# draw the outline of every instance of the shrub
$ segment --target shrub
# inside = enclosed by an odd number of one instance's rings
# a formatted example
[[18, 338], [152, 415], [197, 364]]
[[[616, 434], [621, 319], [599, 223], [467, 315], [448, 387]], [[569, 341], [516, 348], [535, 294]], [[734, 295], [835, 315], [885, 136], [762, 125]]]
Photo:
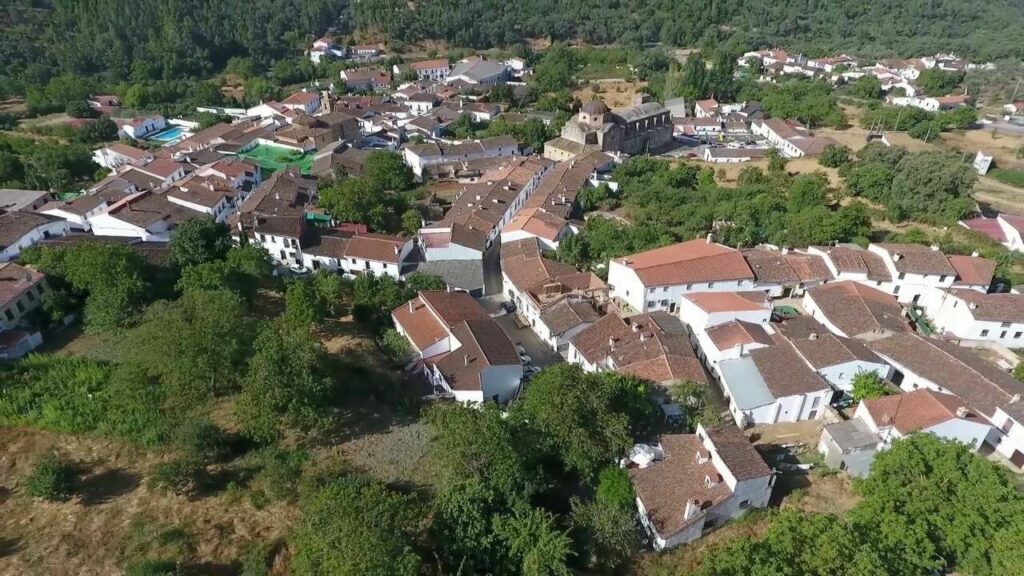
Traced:
[[213, 463], [227, 460], [232, 454], [231, 438], [229, 434], [208, 420], [202, 419], [194, 419], [186, 422], [175, 432], [175, 443], [185, 454], [188, 459], [203, 463]]
[[126, 576], [178, 576], [180, 573], [176, 562], [171, 560], [162, 559], [158, 560], [151, 559], [141, 561], [128, 566], [126, 570]]
[[183, 458], [158, 464], [154, 469], [150, 481], [152, 486], [157, 488], [168, 489], [179, 495], [192, 495], [198, 493], [208, 485], [209, 479], [204, 466], [195, 460]]
[[292, 451], [272, 449], [267, 451], [264, 457], [264, 468], [257, 474], [256, 482], [272, 500], [277, 501], [292, 500], [296, 494], [304, 465], [308, 459], [308, 453], [296, 449]]
[[74, 467], [68, 462], [52, 452], [42, 458], [25, 480], [25, 490], [31, 496], [52, 502], [67, 502], [74, 494], [73, 483], [75, 475]]
[[270, 573], [268, 565], [271, 555], [272, 548], [268, 545], [260, 543], [251, 543], [244, 548], [239, 559], [241, 570], [238, 576], [266, 576]]

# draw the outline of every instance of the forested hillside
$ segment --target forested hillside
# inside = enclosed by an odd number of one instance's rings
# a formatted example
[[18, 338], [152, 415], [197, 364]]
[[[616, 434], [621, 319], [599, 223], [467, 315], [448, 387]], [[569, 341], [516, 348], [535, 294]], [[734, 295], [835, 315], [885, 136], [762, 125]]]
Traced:
[[1019, 0], [996, 0], [982, 3], [959, 0], [849, 0], [841, 3], [816, 0], [725, 0], [426, 0], [412, 3], [405, 0], [362, 0], [352, 4], [354, 23], [362, 31], [375, 31], [404, 42], [437, 37], [462, 46], [484, 47], [514, 43], [525, 37], [583, 40], [594, 44], [659, 42], [688, 47], [702, 40], [715, 42], [737, 31], [752, 45], [781, 45], [814, 54], [847, 51], [873, 55], [915, 55], [951, 50], [983, 61], [1024, 55], [1024, 40], [1018, 32], [1024, 27], [1024, 3]]
[[171, 79], [217, 71], [233, 56], [250, 56], [263, 64], [284, 56], [293, 56], [309, 43], [311, 34], [322, 33], [347, 11], [347, 0], [249, 0], [245, 1], [197, 0], [5, 0], [0, 10], [0, 77], [9, 76], [29, 83], [44, 84], [55, 71], [77, 74], [105, 74], [117, 79], [130, 77], [134, 80]]
[[655, 42], [678, 46], [715, 46], [727, 40], [732, 50], [777, 45], [815, 55], [844, 51], [870, 56], [918, 55], [950, 50], [980, 61], [1024, 57], [1024, 0], [994, 0], [982, 3], [965, 0], [853, 0], [839, 3], [816, 0], [576, 0], [363, 0], [250, 0], [245, 2], [209, 0], [6, 0], [0, 10], [0, 93], [23, 93], [25, 85], [43, 85], [55, 74], [99, 75], [110, 81], [168, 80], [219, 72], [231, 56], [247, 56], [261, 64], [299, 55], [314, 36], [332, 28], [390, 42], [393, 49], [410, 42], [439, 38], [457, 46], [478, 48], [515, 45], [530, 37], [632, 45]]

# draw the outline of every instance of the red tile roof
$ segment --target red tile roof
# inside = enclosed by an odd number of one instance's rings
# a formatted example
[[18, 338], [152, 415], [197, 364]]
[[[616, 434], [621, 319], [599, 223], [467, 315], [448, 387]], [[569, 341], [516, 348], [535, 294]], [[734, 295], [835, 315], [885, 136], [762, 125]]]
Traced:
[[722, 312], [759, 311], [766, 310], [766, 298], [763, 292], [748, 293], [726, 292], [700, 292], [683, 295], [683, 298], [692, 302], [705, 312], [711, 313]]
[[422, 351], [447, 337], [452, 326], [462, 321], [490, 318], [485, 310], [468, 294], [459, 292], [421, 291], [417, 297], [392, 312], [393, 318], [408, 336], [418, 350]]
[[957, 284], [963, 285], [980, 286], [988, 287], [992, 282], [997, 265], [994, 261], [978, 257], [959, 255], [950, 255], [947, 260], [956, 271], [958, 280]]
[[673, 285], [736, 280], [754, 280], [754, 274], [739, 251], [719, 244], [700, 239], [696, 239], [616, 259], [616, 262], [634, 270], [645, 286]]
[[[864, 400], [864, 406], [878, 427], [892, 426], [903, 435], [927, 429], [956, 418], [961, 418], [984, 424], [984, 420], [975, 413], [969, 411], [961, 399], [951, 394], [944, 394], [925, 389], [920, 389], [904, 394], [899, 394]], [[958, 416], [957, 411], [962, 408], [968, 411], [962, 416]]]

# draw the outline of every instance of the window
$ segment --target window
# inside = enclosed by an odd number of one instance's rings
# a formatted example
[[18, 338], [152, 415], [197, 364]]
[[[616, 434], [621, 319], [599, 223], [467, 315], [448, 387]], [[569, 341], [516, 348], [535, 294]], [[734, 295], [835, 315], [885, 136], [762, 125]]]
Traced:
[[25, 309], [24, 306], [21, 301], [17, 301], [19, 302], [16, 302], [16, 308], [17, 308], [19, 312], [24, 313]]
[[45, 290], [45, 288], [43, 284], [39, 284], [38, 286], [37, 284], [37, 291], [38, 295], [42, 296]]
[[815, 397], [812, 403], [812, 409], [819, 407], [821, 401], [821, 397], [820, 396], [816, 397]]
[[662, 292], [666, 292], [668, 291], [668, 287], [667, 286], [662, 288]]
[[708, 287], [709, 289], [714, 287], [714, 283], [713, 282], [709, 282], [711, 283], [708, 283]]
[[687, 291], [692, 290], [693, 285], [691, 284], [687, 284], [685, 287], [685, 288]]
[[893, 293], [894, 295], [899, 293], [900, 288], [899, 286], [895, 286], [893, 290]]
[[944, 275], [940, 275], [939, 277], [939, 281], [940, 283], [945, 282], [946, 278], [946, 276]]
[[748, 508], [750, 505], [750, 500], [748, 499], [740, 502], [739, 507], [742, 509]]
[[647, 307], [649, 308], [653, 308], [654, 307], [656, 303], [653, 301], [648, 301], [647, 303]]
[[989, 330], [985, 329], [981, 331], [980, 335], [981, 337], [985, 337], [988, 336], [989, 332]]
[[1000, 334], [1000, 339], [1004, 339], [1005, 338], [1007, 333], [1006, 331], [1002, 331]]
[[1022, 336], [1022, 332], [1018, 332], [1020, 331], [1014, 333], [1014, 339], [1018, 339]]
[[1006, 328], [1010, 327], [1010, 322], [1003, 322], [1000, 327], [1002, 328]]
[[7, 309], [9, 310], [5, 310], [5, 314], [7, 318], [10, 322], [14, 320], [14, 316], [11, 310]]
[[35, 297], [31, 290], [29, 291], [27, 291], [26, 294], [27, 297], [30, 302], [34, 302], [35, 301]]
[[656, 288], [652, 288], [654, 287], [648, 289], [650, 294], [654, 294], [656, 292]]

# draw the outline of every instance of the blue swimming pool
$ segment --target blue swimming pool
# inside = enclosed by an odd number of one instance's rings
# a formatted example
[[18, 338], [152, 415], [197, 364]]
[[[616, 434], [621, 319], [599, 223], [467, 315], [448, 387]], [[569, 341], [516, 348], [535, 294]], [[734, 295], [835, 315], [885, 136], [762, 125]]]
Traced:
[[146, 139], [168, 144], [176, 142], [185, 137], [184, 130], [181, 126], [172, 126], [164, 130], [150, 136]]

